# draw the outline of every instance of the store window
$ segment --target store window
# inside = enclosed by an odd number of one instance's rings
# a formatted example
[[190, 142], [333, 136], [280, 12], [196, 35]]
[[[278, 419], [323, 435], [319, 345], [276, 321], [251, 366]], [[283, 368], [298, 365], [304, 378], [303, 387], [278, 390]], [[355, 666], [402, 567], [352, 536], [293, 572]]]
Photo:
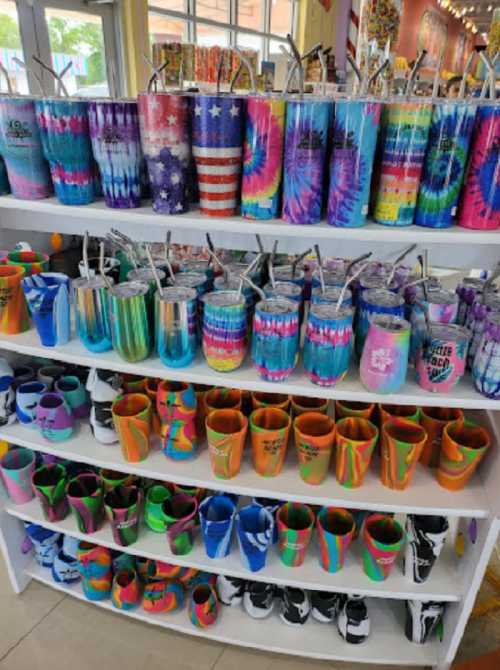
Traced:
[[[269, 55], [278, 51], [277, 45], [286, 43], [286, 35], [293, 32], [297, 2], [292, 0], [149, 0], [149, 29], [152, 43], [163, 41], [179, 41], [195, 43], [201, 46], [238, 46], [258, 51], [258, 61], [268, 59]], [[171, 37], [163, 39], [162, 33]], [[163, 24], [165, 30], [159, 30]]]
[[[12, 89], [22, 94], [29, 94], [29, 86], [26, 72], [21, 66], [16, 63], [14, 59], [24, 60], [19, 23], [19, 19], [15, 1], [13, 0], [0, 0], [0, 61], [6, 70]], [[9, 89], [3, 74], [0, 79], [0, 91], [5, 92]]]

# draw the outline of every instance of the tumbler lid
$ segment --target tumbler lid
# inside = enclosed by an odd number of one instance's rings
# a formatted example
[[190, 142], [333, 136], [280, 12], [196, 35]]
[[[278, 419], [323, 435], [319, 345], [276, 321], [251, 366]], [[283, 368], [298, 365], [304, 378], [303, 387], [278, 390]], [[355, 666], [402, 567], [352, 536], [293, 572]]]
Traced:
[[302, 294], [302, 288], [298, 285], [291, 282], [281, 281], [276, 282], [274, 287], [270, 282], [264, 286], [264, 291], [268, 297], [280, 296], [288, 298], [295, 301], [300, 301]]
[[[335, 287], [342, 287], [345, 282], [346, 277], [344, 269], [338, 269], [328, 270], [323, 269], [323, 279], [326, 286]], [[319, 280], [319, 272], [316, 268], [313, 273], [314, 278]]]
[[[322, 292], [321, 287], [317, 287], [313, 288], [311, 293], [314, 298], [318, 297], [325, 302], [337, 302], [340, 296], [342, 289], [340, 286], [331, 286], [327, 285], [324, 292]], [[352, 291], [348, 286], [344, 294], [343, 304], [344, 303], [349, 300], [352, 300]]]
[[458, 302], [458, 297], [455, 292], [440, 288], [432, 288], [427, 291], [428, 299], [429, 304], [435, 304], [450, 305]]
[[180, 286], [191, 288], [197, 288], [204, 285], [206, 283], [207, 279], [206, 275], [200, 272], [180, 272], [175, 275], [175, 286], [179, 287]]
[[342, 320], [350, 316], [352, 319], [353, 311], [352, 306], [342, 304], [338, 310], [335, 303], [314, 303], [311, 307], [310, 314], [318, 319], [331, 321], [334, 320]]
[[202, 299], [205, 304], [217, 307], [234, 307], [238, 306], [245, 307], [245, 297], [236, 291], [215, 291], [204, 295]]
[[[77, 278], [72, 280], [72, 287], [75, 289], [85, 289], [96, 290], [107, 287], [105, 281], [101, 275], [95, 275], [88, 278], [82, 277]], [[111, 277], [107, 277], [109, 284], [114, 284], [114, 279]]]
[[[226, 290], [238, 290], [241, 282], [241, 278], [235, 275], [229, 274], [227, 278], [223, 276], [217, 277], [214, 281], [214, 286], [217, 291]], [[242, 291], [246, 296], [252, 293], [252, 288], [247, 286], [243, 286]]]
[[403, 297], [386, 289], [367, 289], [361, 294], [360, 301], [373, 305], [379, 305], [385, 307], [399, 307], [404, 305], [404, 301]]
[[148, 293], [149, 289], [148, 284], [136, 281], [129, 281], [118, 284], [114, 289], [113, 293], [114, 297], [121, 299], [128, 299], [140, 296], [144, 296]]
[[298, 306], [297, 303], [282, 297], [272, 297], [259, 301], [256, 306], [256, 311], [277, 315], [296, 314], [298, 310]]
[[163, 288], [161, 297], [157, 290], [156, 294], [157, 298], [163, 302], [171, 303], [182, 302], [188, 302], [197, 299], [197, 293], [195, 289], [187, 287], [180, 287], [174, 286], [172, 287]]
[[284, 265], [280, 266], [275, 266], [273, 269], [273, 273], [276, 279], [280, 281], [293, 281], [302, 280], [304, 277], [304, 271], [297, 268], [295, 270], [295, 274], [293, 273], [293, 269], [292, 265]]
[[[148, 282], [149, 283], [155, 281], [155, 277], [153, 272], [151, 268], [147, 267], [142, 267], [144, 268], [139, 268], [130, 270], [127, 274], [127, 279], [130, 281]], [[165, 272], [157, 267], [156, 271], [160, 279], [160, 280], [164, 280], [166, 276]]]
[[378, 314], [380, 315], [375, 315], [371, 323], [377, 326], [381, 329], [391, 333], [410, 331], [411, 329], [410, 323], [406, 320], [400, 317], [394, 315]]
[[433, 338], [449, 342], [450, 341], [469, 341], [471, 338], [471, 334], [469, 330], [461, 326], [453, 324], [443, 324], [434, 322], [430, 324], [430, 336]]

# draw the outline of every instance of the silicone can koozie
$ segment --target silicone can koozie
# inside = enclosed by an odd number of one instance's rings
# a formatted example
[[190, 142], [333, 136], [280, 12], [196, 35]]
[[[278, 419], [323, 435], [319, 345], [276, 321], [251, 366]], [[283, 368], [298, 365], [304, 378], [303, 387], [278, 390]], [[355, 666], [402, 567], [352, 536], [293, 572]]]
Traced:
[[381, 460], [381, 480], [384, 485], [395, 490], [404, 490], [409, 486], [418, 462], [427, 439], [427, 434], [422, 427], [412, 422], [403, 420], [393, 421], [389, 420], [383, 424], [382, 429], [383, 434]]
[[111, 550], [106, 547], [99, 546], [85, 541], [79, 542], [76, 556], [79, 570], [82, 576], [82, 586], [85, 597], [92, 601], [100, 601], [108, 598], [111, 592], [112, 580], [112, 563]]
[[161, 424], [161, 431], [162, 449], [166, 456], [175, 460], [183, 460], [191, 458], [196, 454], [197, 448], [196, 417], [197, 400], [193, 386], [187, 383], [162, 381], [158, 384], [156, 398], [157, 413]]
[[375, 102], [348, 100], [350, 101], [336, 101], [333, 134], [333, 144], [330, 161], [330, 173], [327, 222], [331, 225], [342, 227], [358, 227], [364, 225], [368, 211], [372, 170], [375, 153], [380, 116], [382, 104]]
[[316, 519], [316, 525], [318, 534], [320, 554], [320, 564], [322, 568], [328, 572], [333, 573], [338, 572], [344, 565], [347, 553], [355, 532], [355, 522], [352, 514], [343, 508], [327, 507], [323, 507], [318, 513]]
[[296, 224], [312, 224], [320, 222], [322, 206], [327, 138], [331, 106], [330, 102], [312, 102], [300, 100], [287, 102], [285, 135], [283, 190], [283, 205], [282, 216], [285, 221]]
[[146, 395], [137, 393], [121, 395], [113, 402], [112, 409], [113, 420], [119, 439], [124, 459], [128, 462], [138, 462], [143, 460], [148, 456], [151, 427], [152, 408], [151, 401]]
[[363, 555], [364, 571], [369, 578], [375, 581], [384, 581], [389, 575], [404, 542], [404, 531], [400, 524], [390, 516], [379, 514], [372, 514], [365, 519], [363, 530], [363, 538], [364, 542]]
[[32, 477], [35, 470], [35, 455], [31, 450], [21, 447], [9, 448], [0, 461], [0, 471], [9, 497], [15, 505], [27, 503], [33, 498], [34, 494], [32, 486]]
[[262, 476], [271, 477], [278, 475], [281, 471], [286, 454], [291, 424], [290, 416], [285, 411], [275, 407], [268, 407], [254, 410], [249, 419], [251, 439], [253, 465], [256, 472]]
[[119, 485], [107, 493], [104, 498], [104, 506], [106, 515], [110, 523], [115, 543], [121, 546], [128, 546], [137, 541], [139, 529], [139, 523], [141, 508], [141, 492], [139, 488], [135, 486], [131, 486]]
[[184, 555], [190, 553], [193, 547], [194, 538], [198, 528], [196, 518], [198, 510], [198, 501], [193, 497], [180, 493], [166, 499], [163, 505], [163, 510], [166, 527], [166, 533], [170, 549], [174, 555]]
[[272, 514], [267, 508], [254, 504], [252, 504], [240, 509], [236, 515], [236, 528], [240, 552], [240, 556], [245, 567], [252, 572], [256, 572], [262, 569], [266, 565], [267, 553], [269, 548], [273, 541], [273, 532], [275, 523]]
[[294, 419], [294, 427], [295, 443], [298, 455], [300, 476], [306, 483], [318, 485], [326, 478], [329, 468], [334, 439], [335, 427], [333, 420], [328, 416], [315, 412], [307, 412]]
[[17, 334], [28, 330], [30, 326], [26, 302], [21, 282], [25, 275], [25, 271], [21, 266], [9, 265], [0, 265], [0, 332], [6, 334]]
[[92, 202], [96, 195], [95, 183], [96, 173], [90, 138], [88, 115], [88, 102], [84, 100], [58, 99], [41, 99], [34, 101], [44, 155], [49, 163], [52, 180], [56, 196], [63, 205], [84, 205]]
[[83, 473], [70, 480], [67, 486], [67, 495], [69, 503], [77, 522], [79, 532], [88, 534], [93, 533], [99, 530], [103, 517], [104, 512], [103, 503], [103, 487], [102, 482], [97, 475], [90, 473]]
[[244, 217], [261, 220], [275, 218], [278, 214], [282, 167], [282, 162], [286, 101], [279, 99], [269, 99], [257, 97], [248, 97], [246, 101], [246, 116], [245, 137], [243, 151], [242, 199], [241, 213]]
[[420, 410], [420, 422], [427, 435], [426, 441], [420, 457], [420, 462], [424, 465], [431, 467], [437, 467], [439, 462], [443, 432], [446, 425], [452, 421], [456, 421], [463, 418], [463, 411], [458, 408], [430, 407], [422, 407]]
[[228, 409], [224, 410], [215, 410], [206, 417], [206, 427], [209, 455], [213, 473], [217, 477], [228, 479], [237, 475], [240, 469], [242, 456], [248, 427], [248, 420], [240, 411]]
[[449, 490], [456, 491], [463, 489], [488, 451], [491, 446], [491, 436], [486, 429], [469, 420], [457, 420], [446, 425], [443, 432], [442, 446], [437, 473], [437, 479], [440, 485]]
[[223, 558], [229, 555], [231, 548], [232, 533], [236, 510], [235, 505], [230, 498], [224, 495], [215, 495], [204, 499], [199, 508], [202, 535], [205, 546], [206, 553], [209, 558]]
[[189, 604], [190, 620], [192, 624], [199, 628], [205, 628], [215, 623], [218, 615], [218, 601], [216, 591], [212, 586], [205, 584], [199, 584], [194, 589], [191, 595]]
[[458, 224], [463, 227], [487, 230], [500, 228], [500, 155], [498, 149], [498, 145], [500, 141], [500, 108], [496, 105], [479, 106], [477, 115], [467, 174], [465, 179], [459, 211]]
[[278, 549], [281, 560], [286, 566], [295, 567], [302, 565], [305, 559], [306, 552], [312, 536], [314, 525], [314, 515], [310, 507], [301, 503], [288, 502], [282, 505], [278, 510], [276, 514], [276, 521], [278, 532]]
[[341, 485], [350, 488], [356, 488], [362, 485], [367, 471], [369, 467], [372, 454], [378, 441], [379, 432], [375, 425], [368, 420], [358, 417], [347, 417], [337, 421], [335, 434], [336, 456], [336, 478]]
[[47, 346], [60, 346], [68, 343], [71, 335], [70, 302], [70, 284], [69, 277], [65, 274], [48, 272], [50, 273], [40, 273], [24, 278], [21, 283], [28, 306], [42, 345]]
[[435, 105], [429, 132], [429, 136], [415, 215], [415, 225], [435, 228], [446, 228], [453, 225], [457, 211], [457, 207], [465, 172], [476, 111], [476, 107], [469, 102], [450, 101], [443, 104]]

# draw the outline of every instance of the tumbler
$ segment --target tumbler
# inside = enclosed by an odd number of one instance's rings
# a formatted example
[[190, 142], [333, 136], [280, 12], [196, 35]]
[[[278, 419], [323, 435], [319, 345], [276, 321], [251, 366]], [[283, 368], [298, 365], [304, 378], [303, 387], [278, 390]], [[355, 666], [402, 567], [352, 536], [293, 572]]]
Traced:
[[466, 325], [472, 336], [469, 345], [467, 357], [467, 368], [472, 369], [476, 353], [485, 329], [486, 322], [491, 315], [500, 313], [500, 296], [492, 293], [487, 293], [477, 297], [471, 307], [469, 314], [469, 319]]
[[215, 476], [224, 479], [229, 479], [239, 474], [248, 425], [248, 420], [239, 410], [222, 409], [211, 412], [206, 419], [206, 428], [209, 454], [212, 470]]
[[66, 495], [66, 471], [62, 464], [51, 464], [49, 465], [43, 465], [35, 470], [32, 476], [32, 485], [34, 494], [39, 502], [45, 519], [50, 522], [55, 522], [62, 521], [67, 515], [69, 511], [69, 507]]
[[291, 423], [290, 416], [284, 410], [274, 407], [265, 407], [253, 411], [249, 419], [252, 450], [253, 467], [259, 475], [269, 477], [277, 476], [281, 472], [286, 454]]
[[232, 533], [236, 510], [235, 505], [230, 498], [224, 495], [214, 495], [204, 499], [199, 508], [202, 535], [207, 555], [210, 558], [224, 558], [229, 555], [231, 548]]
[[363, 538], [364, 542], [363, 557], [364, 572], [371, 579], [375, 581], [383, 581], [387, 579], [404, 542], [404, 531], [400, 524], [390, 516], [379, 514], [371, 514], [365, 521], [363, 529]]
[[446, 425], [443, 431], [442, 446], [437, 473], [437, 480], [440, 485], [451, 491], [462, 490], [472, 476], [481, 461], [491, 447], [491, 437], [488, 431], [472, 421], [459, 419]]
[[399, 317], [388, 315], [374, 316], [370, 324], [360, 363], [360, 378], [363, 385], [367, 390], [377, 393], [386, 394], [397, 393], [405, 382], [408, 363], [408, 358], [410, 339], [410, 324], [405, 320]]
[[500, 228], [500, 156], [498, 150], [498, 146], [500, 135], [500, 108], [496, 105], [485, 105], [478, 108], [468, 168], [463, 189], [458, 218], [458, 225], [468, 228], [487, 230]]
[[141, 508], [141, 490], [136, 486], [130, 486], [120, 485], [105, 494], [104, 501], [104, 507], [107, 518], [111, 526], [114, 542], [121, 546], [128, 546], [137, 541], [139, 530], [139, 524]]
[[444, 428], [449, 423], [463, 418], [463, 410], [456, 408], [432, 407], [422, 407], [420, 410], [420, 424], [425, 431], [427, 436], [425, 444], [420, 457], [420, 462], [424, 465], [431, 467], [437, 467], [439, 462]]
[[285, 134], [282, 218], [289, 223], [298, 224], [312, 224], [320, 222], [321, 216], [328, 128], [331, 111], [331, 103], [320, 101], [289, 100], [287, 104]]
[[25, 275], [25, 271], [21, 266], [11, 265], [0, 265], [0, 332], [4, 334], [17, 334], [28, 330], [30, 326], [28, 312], [25, 298], [21, 282]]
[[315, 485], [321, 484], [327, 475], [333, 446], [335, 430], [334, 421], [326, 415], [315, 412], [307, 412], [295, 418], [293, 423], [294, 427], [295, 443], [298, 455], [300, 477], [307, 483]]
[[147, 314], [146, 296], [149, 290], [147, 285], [137, 282], [125, 282], [115, 287], [108, 295], [108, 300], [113, 348], [122, 359], [130, 363], [142, 361], [149, 356], [151, 344]]
[[326, 387], [333, 386], [344, 378], [348, 371], [351, 359], [353, 334], [352, 326], [353, 316], [352, 307], [341, 305], [339, 309], [333, 304], [313, 303], [310, 309], [305, 335], [303, 357], [303, 364], [305, 373], [312, 383]]
[[[339, 286], [326, 286], [324, 293], [321, 289], [321, 287], [313, 287], [311, 293], [311, 304], [328, 303], [337, 304], [343, 289]], [[342, 306], [352, 306], [352, 292], [350, 288], [347, 288], [342, 299]]]
[[457, 325], [465, 326], [468, 322], [470, 309], [477, 296], [482, 295], [484, 285], [486, 280], [472, 277], [465, 277], [459, 283], [456, 288], [456, 292], [458, 297], [458, 305], [456, 321]]
[[417, 352], [421, 345], [427, 330], [426, 322], [423, 310], [427, 311], [429, 321], [444, 324], [454, 324], [457, 316], [458, 308], [458, 296], [454, 292], [442, 289], [433, 289], [427, 291], [427, 299], [416, 302], [412, 306], [409, 320], [412, 327], [410, 342], [410, 360], [415, 361]]
[[407, 515], [406, 524], [406, 536], [407, 540], [404, 559], [403, 570], [406, 577], [414, 583], [423, 583], [427, 581], [433, 567], [440, 555], [445, 542], [449, 527], [447, 518], [442, 516], [428, 515], [412, 515]]
[[380, 116], [382, 105], [376, 102], [360, 100], [338, 100], [335, 105], [335, 117], [333, 131], [333, 143], [330, 160], [330, 172], [327, 220], [330, 225], [341, 227], [358, 227], [365, 224], [368, 211], [372, 170], [375, 153]]
[[278, 549], [281, 560], [283, 564], [289, 567], [296, 567], [302, 565], [305, 559], [305, 555], [312, 536], [315, 521], [315, 517], [311, 508], [307, 505], [301, 503], [287, 502], [282, 505], [278, 510], [276, 514], [276, 522], [278, 530]]
[[382, 151], [375, 196], [374, 218], [376, 222], [387, 225], [396, 226], [411, 225], [413, 222], [432, 113], [432, 104], [418, 102], [406, 102], [402, 103], [390, 103], [385, 106], [382, 115], [383, 136]]
[[7, 451], [0, 461], [0, 471], [8, 496], [13, 503], [17, 505], [23, 504], [28, 502], [34, 497], [34, 493], [32, 485], [32, 477], [35, 470], [35, 455], [31, 450], [21, 447], [13, 447]]
[[146, 160], [152, 199], [152, 207], [155, 212], [165, 214], [178, 214], [186, 212], [188, 208], [187, 189], [188, 170], [191, 156], [189, 132], [189, 99], [183, 96], [164, 93], [148, 93], [139, 93], [138, 106], [142, 150]]
[[435, 228], [446, 228], [453, 225], [465, 172], [476, 111], [476, 106], [468, 102], [451, 101], [435, 105], [430, 128], [415, 216], [415, 225]]
[[95, 197], [95, 169], [90, 138], [88, 115], [88, 102], [84, 100], [56, 99], [43, 98], [35, 101], [36, 116], [45, 158], [49, 163], [53, 183], [56, 196], [61, 203], [67, 205], [83, 205], [91, 203]]
[[240, 552], [240, 556], [245, 567], [252, 572], [256, 572], [264, 568], [266, 561], [268, 549], [272, 543], [274, 523], [274, 519], [268, 509], [259, 505], [252, 504], [240, 509], [236, 515], [236, 528]]
[[69, 503], [77, 522], [78, 529], [80, 533], [93, 533], [99, 530], [103, 517], [104, 512], [103, 505], [103, 487], [102, 482], [97, 475], [88, 473], [78, 475], [69, 482], [67, 488], [67, 495]]
[[171, 287], [162, 290], [161, 296], [157, 291], [155, 297], [155, 340], [157, 353], [163, 364], [169, 367], [186, 367], [195, 359], [197, 344], [197, 294], [195, 289], [176, 287]]
[[354, 518], [350, 512], [345, 509], [332, 507], [322, 507], [316, 517], [316, 525], [318, 534], [320, 554], [320, 565], [326, 571], [332, 573], [338, 572], [344, 565], [347, 552], [355, 533], [355, 523]]
[[465, 372], [467, 357], [467, 351], [470, 338], [470, 333], [463, 327], [451, 324], [445, 324], [431, 323], [429, 333], [425, 337], [416, 355], [416, 381], [425, 390], [430, 392], [445, 393], [450, 392], [463, 376]]
[[395, 421], [389, 420], [384, 423], [382, 427], [383, 439], [381, 445], [381, 480], [383, 485], [394, 490], [405, 490], [410, 485], [413, 475], [427, 439], [427, 434], [421, 426], [410, 421], [400, 420]]
[[500, 399], [500, 313], [490, 313], [486, 318], [483, 333], [475, 353], [472, 370], [472, 375], [476, 390], [487, 398], [494, 399]]
[[368, 332], [370, 323], [376, 315], [390, 315], [404, 318], [404, 308], [405, 302], [402, 296], [394, 293], [387, 289], [368, 289], [361, 292], [358, 299], [356, 318], [355, 336], [356, 350], [357, 355], [361, 357], [364, 345]]
[[282, 171], [282, 161], [286, 104], [283, 99], [268, 97], [251, 97], [246, 98], [246, 117], [245, 136], [243, 150], [243, 168], [241, 198], [241, 213], [243, 217], [262, 220], [275, 218], [278, 214], [279, 199]]
[[200, 203], [200, 213], [212, 216], [230, 216], [236, 213], [238, 201], [238, 191], [241, 168], [242, 147], [243, 101], [233, 96], [224, 96], [196, 95], [194, 99], [194, 113], [192, 121], [192, 149], [196, 164]]
[[137, 393], [121, 395], [113, 402], [112, 409], [113, 420], [121, 446], [123, 458], [128, 462], [138, 462], [143, 460], [148, 456], [151, 427], [152, 406], [151, 401], [146, 395]]
[[378, 440], [379, 432], [376, 426], [368, 420], [360, 417], [346, 417], [337, 421], [335, 433], [336, 457], [336, 478], [341, 485], [350, 488], [356, 488], [362, 485], [371, 460], [372, 455]]
[[141, 178], [142, 160], [137, 105], [136, 101], [108, 101], [101, 100], [89, 102], [88, 110], [90, 131], [93, 153], [99, 167], [104, 198], [107, 206], [113, 208], [134, 208], [140, 206], [141, 192]]
[[21, 282], [27, 303], [42, 345], [52, 347], [67, 344], [70, 338], [71, 331], [70, 312], [70, 280], [66, 274], [46, 272], [25, 277]]
[[299, 334], [299, 317], [297, 304], [282, 298], [268, 298], [257, 303], [253, 321], [252, 358], [254, 366], [262, 379], [275, 382], [283, 381], [287, 379], [295, 367], [298, 356]]
[[[101, 276], [97, 275], [89, 278], [79, 278], [72, 281], [74, 301], [76, 332], [82, 343], [88, 350], [94, 353], [99, 353], [112, 349], [110, 316], [108, 304], [108, 294], [105, 282]], [[109, 282], [113, 283], [113, 279], [109, 278]]]
[[0, 100], [0, 153], [4, 159], [13, 196], [20, 199], [33, 200], [49, 197], [52, 191], [52, 186], [48, 164], [44, 158], [39, 128], [36, 122], [35, 103], [31, 98], [12, 98], [3, 96]]
[[242, 363], [245, 357], [247, 345], [247, 318], [245, 300], [243, 296], [234, 291], [219, 291], [203, 295], [203, 333], [202, 338], [203, 352], [209, 366], [219, 372], [227, 372], [237, 369]]

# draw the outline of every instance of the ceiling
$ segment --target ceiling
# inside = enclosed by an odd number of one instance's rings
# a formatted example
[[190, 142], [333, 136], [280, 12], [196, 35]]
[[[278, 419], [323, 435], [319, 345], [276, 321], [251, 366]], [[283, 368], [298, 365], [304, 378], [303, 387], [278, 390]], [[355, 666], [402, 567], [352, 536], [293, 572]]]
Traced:
[[488, 33], [491, 24], [493, 13], [492, 9], [500, 8], [500, 0], [451, 0], [450, 4], [462, 14], [461, 18], [472, 22], [478, 27], [478, 35], [484, 32]]

